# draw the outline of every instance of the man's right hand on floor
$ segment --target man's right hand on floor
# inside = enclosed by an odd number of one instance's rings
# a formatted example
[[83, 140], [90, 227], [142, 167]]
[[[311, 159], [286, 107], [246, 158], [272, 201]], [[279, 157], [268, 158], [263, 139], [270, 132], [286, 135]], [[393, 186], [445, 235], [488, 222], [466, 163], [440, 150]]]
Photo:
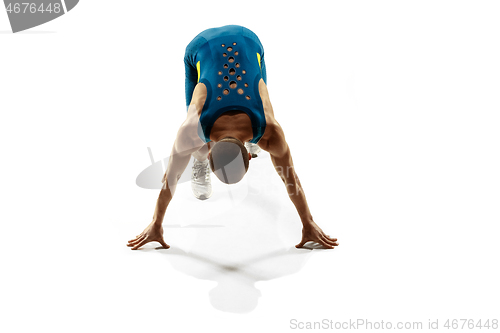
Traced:
[[153, 221], [144, 231], [133, 239], [128, 242], [127, 246], [132, 247], [132, 250], [136, 250], [144, 245], [149, 242], [156, 241], [160, 243], [164, 247], [162, 248], [168, 249], [170, 246], [166, 244], [163, 238], [163, 230], [162, 225]]

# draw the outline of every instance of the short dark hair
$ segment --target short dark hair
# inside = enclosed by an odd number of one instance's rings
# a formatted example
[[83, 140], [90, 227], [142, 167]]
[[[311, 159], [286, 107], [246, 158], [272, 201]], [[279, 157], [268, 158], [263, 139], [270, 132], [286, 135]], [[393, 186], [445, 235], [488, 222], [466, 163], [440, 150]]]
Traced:
[[227, 184], [234, 184], [240, 181], [247, 172], [249, 165], [249, 158], [247, 149], [241, 141], [235, 138], [230, 137], [226, 137], [215, 143], [211, 148], [209, 160], [211, 169], [218, 178], [223, 182]]

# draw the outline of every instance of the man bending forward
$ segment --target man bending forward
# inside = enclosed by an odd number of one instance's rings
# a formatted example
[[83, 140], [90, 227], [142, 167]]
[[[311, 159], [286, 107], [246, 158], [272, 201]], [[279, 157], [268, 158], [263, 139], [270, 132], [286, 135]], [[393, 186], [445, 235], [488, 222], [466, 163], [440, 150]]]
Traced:
[[164, 241], [162, 224], [165, 212], [174, 194], [177, 183], [192, 155], [199, 170], [195, 177], [199, 178], [201, 173], [204, 180], [201, 187], [196, 187], [195, 195], [201, 199], [208, 199], [211, 194], [208, 164], [219, 180], [227, 184], [233, 184], [239, 182], [247, 172], [252, 154], [258, 147], [270, 153], [272, 162], [283, 181], [289, 196], [296, 208], [302, 223], [302, 239], [295, 247], [302, 247], [307, 241], [312, 241], [332, 249], [338, 245], [337, 240], [325, 234], [312, 218], [307, 202], [298, 177], [294, 170], [292, 157], [282, 129], [274, 116], [266, 84], [266, 72], [263, 47], [256, 35], [248, 29], [238, 25], [230, 25], [203, 31], [193, 39], [187, 47], [185, 56], [186, 78], [186, 97], [188, 110], [186, 119], [179, 129], [163, 181], [163, 186], [156, 204], [153, 220], [140, 235], [127, 243], [134, 251], [149, 242], [157, 241], [165, 248], [170, 248]]

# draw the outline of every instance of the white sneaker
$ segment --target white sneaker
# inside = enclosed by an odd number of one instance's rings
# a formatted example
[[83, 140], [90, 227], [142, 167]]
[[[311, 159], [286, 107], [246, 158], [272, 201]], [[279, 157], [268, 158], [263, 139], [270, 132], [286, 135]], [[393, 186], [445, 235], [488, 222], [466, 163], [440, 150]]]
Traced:
[[209, 162], [208, 159], [200, 161], [195, 158], [193, 166], [192, 171], [191, 185], [193, 193], [196, 198], [201, 200], [205, 200], [211, 197], [212, 193], [212, 187], [211, 183]]
[[258, 157], [257, 153], [261, 152], [261, 148], [256, 144], [248, 142], [244, 142], [246, 143], [244, 144], [250, 154], [251, 154], [252, 158]]

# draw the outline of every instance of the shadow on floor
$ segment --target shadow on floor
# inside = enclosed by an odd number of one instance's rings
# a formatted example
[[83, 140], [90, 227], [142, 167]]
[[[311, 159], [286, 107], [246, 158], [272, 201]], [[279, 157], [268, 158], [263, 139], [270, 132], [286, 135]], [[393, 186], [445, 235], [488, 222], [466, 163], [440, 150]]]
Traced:
[[234, 263], [225, 262], [197, 252], [186, 252], [178, 248], [172, 248], [168, 250], [162, 251], [174, 268], [184, 273], [199, 279], [208, 280], [217, 282], [216, 287], [209, 291], [209, 300], [213, 307], [221, 311], [235, 313], [245, 313], [253, 311], [257, 306], [261, 291], [256, 288], [256, 282], [269, 280], [278, 278], [298, 272], [304, 265], [313, 251], [305, 249], [288, 248], [265, 253], [258, 256]]
[[[256, 286], [257, 282], [275, 279], [296, 273], [302, 268], [313, 253], [312, 249], [321, 249], [317, 244], [307, 244], [309, 249], [298, 249], [293, 246], [301, 240], [301, 223], [296, 211], [291, 203], [281, 180], [275, 171], [269, 157], [252, 160], [252, 171], [245, 176], [245, 186], [236, 187], [232, 196], [226, 194], [227, 189], [215, 186], [214, 197], [202, 202], [193, 201], [185, 197], [177, 202], [178, 215], [172, 214], [170, 220], [181, 224], [164, 224], [165, 240], [171, 247], [167, 250], [158, 250], [176, 270], [198, 279], [213, 281], [218, 284], [209, 291], [209, 300], [213, 307], [221, 311], [235, 313], [247, 313], [253, 311], [257, 306], [261, 292]], [[155, 248], [144, 248], [145, 251], [155, 251]], [[217, 200], [213, 204], [207, 205], [211, 199]], [[184, 196], [193, 194], [184, 191]], [[240, 194], [241, 198], [234, 201]], [[218, 181], [213, 177], [212, 182]]]

